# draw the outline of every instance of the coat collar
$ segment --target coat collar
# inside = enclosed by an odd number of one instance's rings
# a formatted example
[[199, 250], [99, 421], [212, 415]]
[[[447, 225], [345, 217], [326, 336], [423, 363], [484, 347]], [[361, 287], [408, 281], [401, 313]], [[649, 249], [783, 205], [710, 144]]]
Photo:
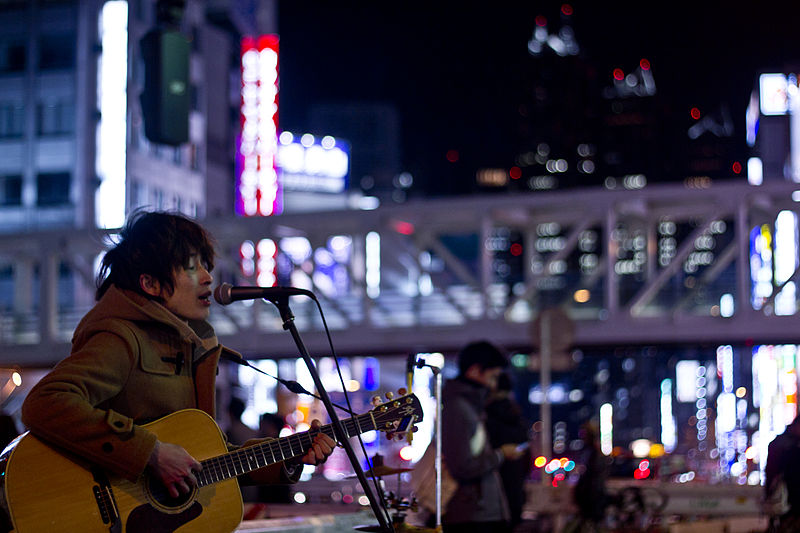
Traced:
[[75, 331], [73, 338], [73, 343], [79, 342], [81, 338], [92, 333], [98, 328], [102, 328], [101, 322], [107, 319], [118, 319], [136, 322], [147, 321], [157, 322], [175, 330], [179, 337], [196, 347], [193, 359], [197, 359], [219, 344], [212, 326], [206, 321], [183, 321], [162, 305], [133, 291], [122, 289], [112, 285], [103, 296], [81, 321]]

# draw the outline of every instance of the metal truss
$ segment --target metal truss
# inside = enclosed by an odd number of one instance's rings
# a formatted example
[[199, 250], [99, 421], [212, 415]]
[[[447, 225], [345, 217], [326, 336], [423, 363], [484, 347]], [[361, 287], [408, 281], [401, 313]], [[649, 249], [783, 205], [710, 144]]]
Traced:
[[[321, 306], [294, 296], [290, 302], [299, 331], [312, 356], [331, 354], [319, 309], [330, 329], [332, 343], [338, 355], [372, 355], [455, 350], [468, 341], [484, 337], [512, 349], [535, 350], [542, 312], [552, 311], [555, 347], [653, 344], [764, 343], [798, 342], [800, 324], [794, 293], [788, 290], [797, 279], [797, 231], [782, 246], [794, 255], [794, 272], [779, 275], [770, 258], [781, 252], [775, 245], [775, 219], [781, 211], [797, 212], [792, 183], [777, 182], [755, 187], [742, 183], [721, 183], [705, 188], [688, 188], [682, 184], [654, 185], [638, 191], [578, 190], [422, 200], [375, 210], [290, 214], [267, 218], [216, 218], [203, 221], [216, 238], [220, 259], [213, 276], [238, 285], [256, 285], [255, 274], [242, 269], [241, 243], [270, 239], [277, 248], [277, 280], [285, 285], [299, 279], [313, 290]], [[50, 366], [67, 354], [72, 330], [93, 302], [95, 261], [110, 237], [100, 230], [66, 230], [0, 236], [0, 265], [8, 291], [0, 327], [1, 365]], [[222, 342], [252, 358], [293, 356], [297, 352], [274, 307], [265, 301], [213, 306], [211, 318]], [[313, 254], [295, 261], [282, 248], [290, 237], [301, 237]], [[380, 235], [380, 279], [377, 283], [366, 240], [369, 233]], [[751, 259], [752, 240], [760, 235], [770, 248], [758, 270]], [[333, 236], [346, 244], [337, 258], [331, 251]], [[771, 273], [754, 294], [753, 276], [762, 276]]]

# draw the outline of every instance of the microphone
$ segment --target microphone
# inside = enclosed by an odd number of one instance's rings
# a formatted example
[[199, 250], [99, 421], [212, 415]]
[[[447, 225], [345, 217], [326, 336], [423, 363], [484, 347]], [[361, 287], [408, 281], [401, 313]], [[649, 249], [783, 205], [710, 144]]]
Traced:
[[292, 287], [235, 287], [228, 283], [221, 283], [214, 291], [214, 298], [216, 302], [222, 305], [228, 305], [234, 301], [260, 299], [265, 299], [274, 303], [280, 299], [295, 295], [303, 295], [312, 299], [316, 299], [313, 293], [309, 290]]

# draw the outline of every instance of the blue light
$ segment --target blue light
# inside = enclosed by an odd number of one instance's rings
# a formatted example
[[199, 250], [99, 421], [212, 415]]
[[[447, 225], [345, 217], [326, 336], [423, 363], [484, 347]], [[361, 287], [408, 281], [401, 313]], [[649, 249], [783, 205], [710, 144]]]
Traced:
[[366, 391], [375, 391], [379, 386], [380, 377], [379, 368], [379, 363], [376, 357], [367, 357], [364, 362], [365, 376], [364, 374], [363, 384]]

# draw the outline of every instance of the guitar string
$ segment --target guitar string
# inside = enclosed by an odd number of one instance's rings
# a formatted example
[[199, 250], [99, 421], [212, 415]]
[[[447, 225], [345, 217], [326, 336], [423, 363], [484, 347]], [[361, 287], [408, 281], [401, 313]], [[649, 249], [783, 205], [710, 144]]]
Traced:
[[[268, 441], [219, 456], [201, 461], [203, 468], [198, 474], [198, 486], [202, 487], [220, 481], [300, 455], [313, 443], [313, 436], [322, 432], [335, 439], [335, 434], [333, 426], [329, 424], [316, 430], [311, 430]], [[362, 421], [371, 421], [370, 412], [346, 420], [342, 422], [347, 438], [362, 433]], [[245, 461], [247, 454], [251, 455], [257, 466], [253, 467], [250, 463]], [[295, 452], [291, 441], [299, 441], [294, 445], [301, 451]], [[304, 447], [302, 442], [303, 438], [308, 439], [308, 444]], [[267, 457], [265, 450], [269, 450], [272, 460]], [[283, 449], [288, 446], [288, 455]], [[280, 452], [279, 460], [276, 450]], [[259, 465], [259, 455], [261, 462]], [[239, 467], [237, 472], [237, 462]]]

